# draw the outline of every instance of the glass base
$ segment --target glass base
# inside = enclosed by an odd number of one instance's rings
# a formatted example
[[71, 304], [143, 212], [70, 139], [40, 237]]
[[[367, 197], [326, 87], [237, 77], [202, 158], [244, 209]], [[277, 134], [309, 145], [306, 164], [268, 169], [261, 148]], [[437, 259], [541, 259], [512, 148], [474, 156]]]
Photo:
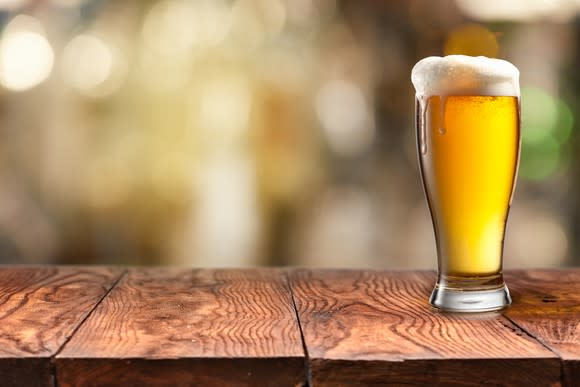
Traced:
[[485, 312], [503, 309], [511, 304], [511, 299], [508, 288], [503, 284], [500, 288], [485, 290], [478, 289], [472, 290], [461, 290], [444, 287], [437, 284], [432, 293], [430, 299], [430, 304], [444, 311], [457, 312]]

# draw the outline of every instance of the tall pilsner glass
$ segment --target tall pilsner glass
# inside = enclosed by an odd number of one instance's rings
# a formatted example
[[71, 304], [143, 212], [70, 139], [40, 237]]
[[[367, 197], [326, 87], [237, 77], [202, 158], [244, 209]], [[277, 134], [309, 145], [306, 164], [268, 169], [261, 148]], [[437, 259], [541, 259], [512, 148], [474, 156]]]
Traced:
[[510, 305], [511, 299], [502, 275], [502, 256], [506, 222], [513, 194], [519, 160], [520, 136], [519, 70], [508, 62], [496, 59], [452, 55], [445, 57], [429, 57], [418, 62], [413, 68], [412, 79], [416, 92], [417, 140], [421, 174], [435, 232], [438, 258], [438, 279], [430, 298], [432, 306], [449, 311], [474, 312], [497, 310]]

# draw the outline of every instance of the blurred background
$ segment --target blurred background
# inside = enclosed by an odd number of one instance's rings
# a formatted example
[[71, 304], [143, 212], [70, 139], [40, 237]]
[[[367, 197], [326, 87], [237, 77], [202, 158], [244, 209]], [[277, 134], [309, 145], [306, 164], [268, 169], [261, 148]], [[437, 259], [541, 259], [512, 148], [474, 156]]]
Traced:
[[414, 125], [414, 91], [409, 79], [413, 64], [424, 56], [460, 53], [506, 58], [521, 70], [523, 139], [519, 178], [508, 226], [504, 260], [506, 268], [580, 265], [580, 115], [580, 0], [502, 0], [382, 1], [296, 0], [0, 0], [0, 263], [68, 263], [173, 264], [203, 266], [297, 265], [321, 267], [435, 268], [436, 264], [434, 237], [418, 169]]

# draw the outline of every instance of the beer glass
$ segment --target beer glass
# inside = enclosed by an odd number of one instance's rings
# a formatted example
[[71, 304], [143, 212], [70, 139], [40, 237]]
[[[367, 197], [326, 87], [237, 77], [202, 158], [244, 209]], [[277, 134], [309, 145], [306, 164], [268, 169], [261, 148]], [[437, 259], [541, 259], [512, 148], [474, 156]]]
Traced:
[[511, 299], [502, 275], [502, 256], [506, 222], [513, 194], [519, 160], [520, 134], [519, 70], [508, 62], [496, 59], [453, 55], [445, 57], [429, 57], [418, 62], [412, 70], [412, 81], [416, 90], [416, 120], [418, 151], [421, 175], [435, 233], [438, 259], [438, 279], [430, 298], [431, 305], [446, 311], [473, 312], [497, 310], [510, 305]]

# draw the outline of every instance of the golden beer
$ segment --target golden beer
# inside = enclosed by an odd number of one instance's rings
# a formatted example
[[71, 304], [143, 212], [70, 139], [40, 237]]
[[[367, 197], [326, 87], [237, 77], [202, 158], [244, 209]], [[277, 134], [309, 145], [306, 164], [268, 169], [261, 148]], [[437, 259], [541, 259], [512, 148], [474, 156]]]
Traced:
[[505, 227], [514, 187], [519, 156], [520, 133], [519, 114], [519, 84], [508, 89], [514, 73], [478, 76], [478, 65], [488, 65], [481, 58], [474, 58], [484, 62], [459, 66], [452, 60], [450, 70], [438, 68], [435, 72], [444, 82], [430, 78], [433, 93], [417, 93], [417, 135], [421, 173], [435, 231], [438, 257], [438, 280], [430, 302], [439, 308], [458, 311], [481, 311], [498, 309], [510, 304], [509, 293], [502, 277], [502, 256]]

